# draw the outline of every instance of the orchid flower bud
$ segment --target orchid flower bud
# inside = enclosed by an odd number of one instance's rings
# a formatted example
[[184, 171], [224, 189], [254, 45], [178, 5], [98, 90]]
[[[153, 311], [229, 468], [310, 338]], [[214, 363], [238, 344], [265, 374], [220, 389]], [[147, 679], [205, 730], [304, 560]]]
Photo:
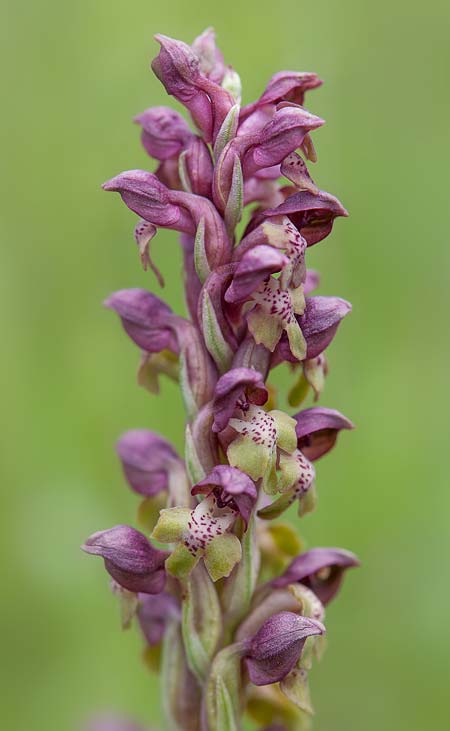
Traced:
[[167, 107], [153, 107], [136, 116], [133, 120], [142, 127], [141, 137], [142, 143], [145, 149], [150, 156], [158, 160], [163, 161], [180, 153], [194, 136], [188, 125], [182, 116], [175, 111]]
[[194, 40], [191, 47], [198, 57], [200, 62], [200, 69], [203, 74], [218, 84], [222, 82], [225, 72], [225, 65], [222, 53], [216, 44], [216, 35], [213, 28], [208, 28]]

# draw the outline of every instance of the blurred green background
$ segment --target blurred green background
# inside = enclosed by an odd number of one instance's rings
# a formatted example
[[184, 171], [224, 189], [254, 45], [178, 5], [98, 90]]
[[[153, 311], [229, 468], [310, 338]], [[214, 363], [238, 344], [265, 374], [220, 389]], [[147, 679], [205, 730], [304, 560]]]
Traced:
[[[257, 96], [275, 70], [286, 69], [315, 70], [327, 83], [307, 98], [308, 107], [328, 121], [314, 136], [319, 156], [313, 177], [346, 204], [352, 217], [336, 224], [334, 234], [311, 253], [309, 264], [322, 270], [322, 293], [339, 294], [355, 305], [329, 352], [331, 371], [322, 403], [342, 410], [359, 425], [355, 433], [342, 435], [338, 449], [318, 465], [319, 509], [300, 526], [308, 545], [340, 545], [358, 552], [364, 567], [348, 576], [339, 600], [328, 610], [329, 651], [313, 676], [317, 731], [419, 731], [444, 728], [448, 717], [449, 589], [448, 391], [449, 227], [449, 3], [432, 0], [422, 3], [400, 0], [322, 2], [234, 0], [225, 3], [80, 0], [76, 3], [10, 2], [3, 6], [1, 28], [4, 79], [0, 299], [2, 411], [2, 582], [3, 729], [74, 730], [93, 710], [116, 710], [146, 722], [159, 717], [158, 686], [140, 664], [141, 641], [136, 632], [120, 633], [117, 612], [101, 562], [85, 557], [77, 547], [91, 531], [134, 520], [136, 499], [125, 487], [112, 446], [127, 427], [146, 426], [169, 436], [181, 449], [183, 428], [178, 391], [166, 381], [159, 400], [134, 385], [137, 350], [122, 333], [115, 315], [101, 308], [101, 300], [113, 290], [136, 285], [158, 290], [152, 275], [141, 271], [132, 237], [133, 216], [116, 197], [100, 192], [100, 183], [121, 170], [148, 165], [130, 117], [151, 105], [172, 103], [147, 68], [157, 49], [151, 34], [161, 32], [190, 41], [208, 25], [215, 25], [225, 57], [242, 73], [245, 102]], [[175, 233], [159, 232], [154, 255], [168, 282], [165, 295], [174, 308], [182, 309], [179, 250]]]

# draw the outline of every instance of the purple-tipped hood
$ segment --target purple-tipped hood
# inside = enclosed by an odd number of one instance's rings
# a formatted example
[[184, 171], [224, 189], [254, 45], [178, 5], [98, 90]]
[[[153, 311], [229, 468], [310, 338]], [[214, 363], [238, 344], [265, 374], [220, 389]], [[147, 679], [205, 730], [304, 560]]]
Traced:
[[213, 404], [214, 418], [213, 431], [218, 432], [223, 430], [227, 425], [229, 420], [232, 416], [234, 411], [239, 403], [245, 408], [247, 404], [263, 405], [267, 400], [268, 396], [268, 392], [262, 376], [258, 371], [248, 368], [241, 367], [231, 369], [219, 379], [216, 385]]
[[343, 549], [335, 548], [314, 548], [296, 557], [281, 576], [271, 581], [272, 588], [281, 588], [299, 582], [310, 588], [317, 596], [324, 605], [328, 604], [337, 593], [341, 585], [344, 573], [349, 568], [360, 566], [359, 559], [352, 553]]
[[269, 618], [248, 643], [248, 647], [245, 657], [245, 662], [251, 682], [258, 686], [279, 682], [293, 669], [301, 655], [307, 637], [325, 633], [325, 627], [318, 621], [291, 612], [283, 611]]
[[253, 481], [247, 475], [236, 468], [226, 465], [217, 465], [204, 479], [196, 484], [192, 489], [192, 495], [213, 493], [216, 498], [217, 506], [220, 508], [228, 507], [234, 510], [240, 514], [246, 525], [248, 524], [252, 511], [257, 499], [257, 490]]
[[298, 442], [298, 447], [309, 460], [314, 461], [329, 452], [335, 444], [339, 432], [343, 429], [354, 429], [354, 424], [342, 414], [339, 411], [323, 407], [313, 407], [300, 412], [292, 417], [297, 421], [296, 431]]
[[161, 592], [165, 583], [165, 574], [164, 563], [169, 554], [167, 552], [156, 549], [142, 533], [127, 525], [119, 525], [110, 529], [97, 532], [90, 536], [81, 548], [87, 553], [103, 557], [107, 571], [119, 585], [131, 592], [157, 594]]
[[130, 486], [135, 492], [147, 496], [153, 496], [168, 488], [169, 473], [172, 465], [181, 461], [173, 447], [169, 442], [154, 432], [143, 429], [135, 429], [128, 431], [121, 436], [116, 445], [116, 450], [122, 464], [124, 474]]

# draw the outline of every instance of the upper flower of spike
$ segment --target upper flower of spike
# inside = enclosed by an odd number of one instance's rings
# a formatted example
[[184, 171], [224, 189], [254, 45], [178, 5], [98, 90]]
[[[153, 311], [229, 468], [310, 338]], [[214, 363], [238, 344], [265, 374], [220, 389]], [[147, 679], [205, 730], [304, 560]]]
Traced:
[[[214, 74], [207, 76], [204, 72], [206, 60], [204, 51], [205, 43], [197, 39], [195, 50], [186, 44], [163, 35], [156, 35], [156, 39], [161, 45], [160, 54], [152, 61], [152, 68], [155, 74], [164, 85], [168, 94], [172, 95], [186, 107], [191, 114], [194, 121], [201, 131], [207, 143], [215, 139], [228, 112], [234, 104], [234, 100], [230, 93], [213, 80]], [[196, 51], [200, 51], [200, 56]]]

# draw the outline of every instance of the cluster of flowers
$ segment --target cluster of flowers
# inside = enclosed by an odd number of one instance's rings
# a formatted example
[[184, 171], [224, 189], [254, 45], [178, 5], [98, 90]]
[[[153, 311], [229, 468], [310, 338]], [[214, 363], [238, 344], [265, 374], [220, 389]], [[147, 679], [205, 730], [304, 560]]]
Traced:
[[[333, 547], [305, 551], [290, 524], [271, 522], [296, 502], [301, 516], [315, 509], [315, 462], [334, 446], [339, 430], [352, 428], [351, 422], [336, 410], [315, 406], [291, 416], [276, 407], [276, 390], [266, 383], [274, 366], [288, 362], [295, 378], [287, 400], [296, 408], [311, 391], [317, 401], [327, 372], [325, 353], [350, 305], [341, 298], [310, 295], [319, 282], [317, 273], [305, 267], [306, 250], [329, 235], [336, 217], [348, 215], [337, 198], [316, 188], [304, 161], [317, 159], [310, 133], [324, 122], [303, 108], [305, 92], [322, 84], [314, 73], [280, 72], [271, 79], [259, 100], [242, 108], [239, 76], [224, 60], [209, 29], [190, 45], [158, 35], [161, 50], [151, 66], [167, 91], [186, 107], [196, 128], [195, 133], [179, 113], [165, 107], [151, 108], [136, 117], [146, 152], [158, 162], [155, 173], [130, 169], [104, 184], [106, 190], [119, 192], [126, 205], [139, 216], [134, 233], [144, 268], [152, 268], [161, 284], [163, 279], [151, 259], [150, 244], [160, 226], [181, 232], [188, 320], [176, 314], [158, 296], [139, 288], [113, 293], [105, 302], [120, 317], [124, 330], [141, 351], [137, 382], [155, 394], [162, 374], [180, 383], [187, 416], [184, 461], [164, 438], [148, 430], [131, 430], [121, 437], [116, 448], [129, 486], [140, 496], [139, 522], [152, 539], [169, 550], [158, 548], [141, 532], [124, 524], [93, 534], [82, 548], [102, 558], [120, 600], [125, 627], [136, 617], [145, 638], [147, 663], [161, 670], [167, 726], [172, 731], [236, 731], [247, 712], [261, 729], [276, 731], [307, 728], [312, 710], [308, 687], [308, 670], [324, 648], [324, 608], [336, 594], [346, 569], [359, 564], [353, 553]], [[247, 225], [238, 225], [248, 204]]]

